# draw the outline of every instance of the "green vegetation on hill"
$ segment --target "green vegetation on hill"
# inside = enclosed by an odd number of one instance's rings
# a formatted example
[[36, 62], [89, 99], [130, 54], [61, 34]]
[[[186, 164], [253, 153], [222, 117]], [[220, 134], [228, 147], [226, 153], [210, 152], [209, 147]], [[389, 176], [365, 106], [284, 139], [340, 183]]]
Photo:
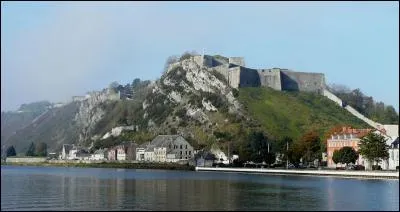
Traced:
[[71, 143], [77, 139], [78, 134], [78, 130], [76, 125], [74, 125], [74, 118], [79, 108], [77, 103], [73, 102], [63, 107], [51, 109], [48, 114], [44, 115], [43, 119], [38, 120], [35, 124], [29, 126], [19, 131], [14, 135], [9, 138], [6, 143], [14, 146], [17, 153], [24, 153], [28, 150], [29, 146], [32, 142], [36, 144], [43, 142], [47, 144], [48, 149], [53, 150], [60, 149], [62, 143]]
[[269, 135], [279, 139], [285, 136], [288, 136], [296, 140], [306, 132], [313, 130], [318, 132], [322, 139], [328, 130], [338, 125], [350, 125], [357, 128], [364, 128], [369, 127], [365, 123], [352, 115], [347, 111], [337, 105], [326, 97], [316, 94], [301, 92], [286, 92], [276, 91], [269, 88], [239, 88], [239, 99], [247, 109], [250, 115], [258, 121], [261, 126]]
[[382, 102], [376, 102], [371, 96], [367, 96], [360, 91], [362, 90], [358, 89], [351, 90], [343, 85], [338, 85], [334, 84], [329, 87], [330, 91], [340, 98], [341, 98], [344, 103], [349, 105], [356, 109], [360, 113], [372, 120], [378, 122], [382, 124], [399, 124], [399, 116], [394, 107], [390, 105], [386, 105]]

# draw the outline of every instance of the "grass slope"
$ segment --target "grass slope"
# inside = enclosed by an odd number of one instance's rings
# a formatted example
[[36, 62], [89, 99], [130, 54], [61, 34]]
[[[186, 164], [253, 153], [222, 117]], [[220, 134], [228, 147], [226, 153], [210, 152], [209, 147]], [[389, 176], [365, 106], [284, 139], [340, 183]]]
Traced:
[[269, 88], [241, 88], [239, 91], [239, 99], [246, 108], [252, 117], [256, 119], [269, 134], [275, 137], [280, 138], [284, 136], [289, 136], [296, 139], [309, 130], [316, 130], [322, 138], [326, 132], [333, 127], [339, 125], [350, 125], [357, 128], [369, 128], [366, 124], [327, 98], [323, 96], [316, 94], [300, 92], [282, 92], [273, 90]]

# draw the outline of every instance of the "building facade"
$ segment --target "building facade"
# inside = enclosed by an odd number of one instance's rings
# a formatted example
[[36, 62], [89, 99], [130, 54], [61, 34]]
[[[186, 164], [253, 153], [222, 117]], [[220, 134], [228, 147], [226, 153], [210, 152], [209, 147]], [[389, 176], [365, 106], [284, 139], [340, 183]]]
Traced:
[[398, 166], [399, 168], [399, 138], [397, 137], [398, 138], [394, 141], [392, 143], [389, 149], [389, 170], [395, 170]]
[[[353, 129], [349, 127], [343, 127], [341, 132], [335, 133], [327, 140], [327, 166], [331, 168], [335, 168], [338, 164], [335, 164], [332, 159], [333, 153], [335, 150], [339, 150], [344, 147], [351, 147], [356, 151], [358, 151], [360, 138], [364, 136], [374, 129]], [[358, 160], [356, 162], [357, 165], [363, 165], [365, 166], [362, 156], [359, 156]]]

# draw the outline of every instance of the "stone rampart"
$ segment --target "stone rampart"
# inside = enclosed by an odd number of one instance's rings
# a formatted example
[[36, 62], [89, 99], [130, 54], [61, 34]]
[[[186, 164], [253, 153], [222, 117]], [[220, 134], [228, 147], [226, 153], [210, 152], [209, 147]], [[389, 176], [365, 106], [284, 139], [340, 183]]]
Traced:
[[281, 76], [282, 90], [292, 90], [310, 92], [317, 92], [321, 94], [322, 94], [325, 87], [325, 83], [324, 74], [320, 73], [313, 73], [297, 72], [286, 70], [281, 70]]
[[239, 66], [245, 66], [245, 62], [243, 57], [229, 57], [229, 63], [232, 64]]
[[260, 79], [261, 86], [266, 87], [270, 87], [276, 90], [281, 90], [281, 78], [280, 76], [281, 74], [279, 69], [257, 69]]

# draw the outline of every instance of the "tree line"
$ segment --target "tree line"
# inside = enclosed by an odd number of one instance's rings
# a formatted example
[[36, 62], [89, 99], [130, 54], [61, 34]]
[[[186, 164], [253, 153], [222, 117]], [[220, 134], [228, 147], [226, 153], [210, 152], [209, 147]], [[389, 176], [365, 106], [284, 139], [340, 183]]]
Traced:
[[[29, 156], [46, 157], [47, 155], [47, 144], [43, 142], [41, 142], [36, 145], [32, 142], [31, 143], [28, 149], [25, 154], [25, 156]], [[13, 145], [12, 145], [8, 147], [5, 152], [5, 156], [8, 157], [16, 156], [16, 151]]]
[[345, 105], [349, 105], [356, 109], [360, 113], [373, 120], [383, 124], [399, 124], [399, 116], [394, 107], [390, 105], [386, 105], [382, 102], [376, 102], [371, 96], [367, 96], [361, 92], [359, 88], [352, 90], [343, 85], [333, 84], [328, 87], [329, 90], [341, 99]]

